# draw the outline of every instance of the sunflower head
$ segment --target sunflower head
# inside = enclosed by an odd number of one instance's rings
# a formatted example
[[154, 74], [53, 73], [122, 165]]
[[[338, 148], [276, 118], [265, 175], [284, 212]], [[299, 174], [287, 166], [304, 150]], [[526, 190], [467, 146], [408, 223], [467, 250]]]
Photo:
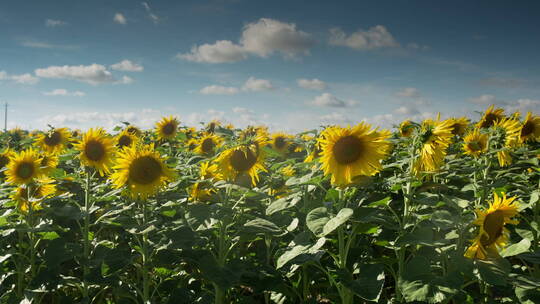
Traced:
[[50, 174], [57, 166], [59, 162], [59, 157], [55, 154], [45, 153], [41, 153], [40, 155], [41, 161], [40, 163], [42, 172], [46, 175]]
[[506, 246], [509, 238], [509, 232], [505, 227], [506, 224], [518, 224], [517, 220], [511, 219], [518, 214], [518, 203], [514, 201], [516, 197], [507, 198], [505, 194], [501, 196], [494, 194], [494, 199], [487, 210], [476, 210], [477, 218], [473, 223], [479, 227], [479, 233], [465, 253], [465, 256], [469, 258], [482, 259], [494, 258], [499, 257], [498, 251]]
[[534, 115], [530, 112], [528, 112], [520, 131], [520, 141], [523, 142], [529, 142], [527, 141], [535, 142], [540, 139], [540, 116]]
[[453, 135], [462, 136], [465, 132], [469, 124], [469, 119], [465, 117], [461, 117], [459, 118], [453, 118], [451, 119], [452, 123], [451, 127], [452, 129], [452, 133]]
[[178, 129], [179, 122], [176, 118], [171, 115], [171, 116], [167, 117], [163, 117], [156, 125], [156, 131], [158, 139], [159, 140], [168, 140], [173, 138], [176, 136]]
[[205, 129], [207, 133], [214, 133], [217, 127], [221, 126], [221, 122], [218, 120], [213, 120], [207, 124]]
[[130, 147], [137, 144], [138, 138], [135, 134], [131, 133], [126, 129], [124, 129], [118, 135], [117, 134], [115, 139], [116, 143], [116, 146], [120, 149], [122, 149], [126, 147]]
[[488, 128], [494, 125], [496, 121], [500, 120], [500, 119], [504, 118], [504, 110], [500, 108], [495, 109], [493, 104], [491, 105], [485, 112], [482, 117], [478, 122], [476, 126], [479, 128]]
[[128, 125], [125, 129], [127, 132], [138, 137], [140, 137], [142, 135], [142, 131], [137, 127], [133, 125]]
[[440, 121], [439, 119], [435, 120], [427, 119], [422, 124], [420, 130], [417, 134], [420, 146], [419, 149], [419, 155], [414, 164], [412, 169], [414, 174], [418, 175], [422, 172], [434, 172], [438, 170], [444, 162], [444, 159], [446, 155], [446, 150], [450, 144], [453, 136], [452, 131], [452, 121], [448, 120]]
[[213, 193], [215, 193], [215, 189], [207, 187], [207, 184], [202, 182], [195, 182], [190, 188], [189, 193], [189, 197], [187, 198], [191, 201], [196, 202], [203, 202], [207, 201], [211, 198]]
[[292, 165], [288, 165], [282, 168], [281, 168], [280, 172], [286, 177], [290, 177], [294, 176], [296, 172], [293, 166]]
[[328, 127], [322, 132], [319, 141], [321, 145], [322, 155], [320, 159], [325, 175], [332, 175], [331, 180], [332, 184], [340, 187], [346, 186], [352, 182], [354, 177], [361, 175], [371, 176], [379, 172], [382, 168], [381, 162], [389, 153], [391, 145], [388, 139], [391, 134], [388, 130], [379, 131], [376, 129], [371, 129], [372, 126], [363, 122], [355, 126], [344, 128], [337, 126]]
[[216, 149], [220, 146], [222, 142], [222, 138], [216, 135], [211, 133], [207, 133], [200, 138], [194, 151], [199, 154], [204, 155], [211, 155], [215, 153]]
[[75, 145], [80, 154], [79, 155], [82, 164], [89, 167], [95, 168], [102, 176], [110, 173], [110, 169], [113, 164], [113, 160], [115, 151], [113, 140], [102, 128], [91, 128], [83, 136], [81, 141]]
[[417, 127], [417, 125], [413, 124], [410, 120], [406, 120], [402, 122], [401, 122], [399, 126], [399, 130], [400, 136], [405, 137], [410, 137], [414, 131]]
[[62, 152], [65, 148], [69, 142], [71, 135], [67, 128], [55, 128], [48, 131], [50, 132], [39, 134], [36, 139], [36, 144], [43, 150], [48, 153], [53, 153], [57, 154]]
[[288, 134], [280, 132], [276, 133], [271, 136], [271, 142], [272, 148], [279, 152], [283, 153], [287, 151], [289, 146], [291, 145], [292, 140], [292, 136]]
[[486, 152], [488, 148], [488, 134], [481, 133], [479, 129], [475, 129], [468, 133], [464, 138], [463, 149], [465, 154], [475, 157], [479, 157], [481, 154]]
[[140, 148], [132, 147], [124, 149], [118, 153], [117, 163], [114, 168], [115, 170], [111, 177], [116, 188], [121, 188], [126, 186], [128, 194], [133, 198], [144, 200], [155, 194], [169, 182], [174, 179], [174, 174], [172, 170], [167, 167], [159, 153], [155, 151], [153, 145], [147, 145]]
[[20, 185], [11, 196], [12, 199], [17, 202], [17, 207], [19, 211], [26, 214], [31, 207], [33, 211], [41, 209], [41, 202], [45, 199], [53, 196], [56, 192], [56, 187], [52, 179], [45, 178], [36, 181], [35, 183], [31, 183], [26, 185]]
[[41, 159], [37, 151], [31, 148], [18, 153], [14, 153], [12, 156], [5, 172], [7, 182], [19, 185], [24, 184], [28, 184], [32, 182], [36, 179], [41, 177], [44, 173], [41, 169]]
[[218, 181], [216, 180], [222, 180], [223, 178], [222, 174], [220, 173], [217, 165], [215, 164], [211, 164], [211, 163], [207, 161], [201, 163], [199, 172], [200, 174], [200, 179], [206, 180], [211, 179]]
[[510, 165], [512, 162], [512, 158], [510, 154], [511, 150], [519, 145], [519, 141], [521, 129], [520, 126], [520, 122], [514, 119], [510, 118], [502, 118], [494, 123], [492, 132], [492, 136], [490, 142], [495, 149], [503, 149], [497, 152], [499, 164], [502, 167]]
[[266, 171], [263, 165], [264, 159], [264, 154], [257, 144], [243, 144], [228, 149], [220, 153], [216, 161], [218, 168], [224, 179], [231, 181], [237, 181], [243, 178], [249, 178], [252, 185], [255, 185], [259, 179], [258, 175], [259, 171]]

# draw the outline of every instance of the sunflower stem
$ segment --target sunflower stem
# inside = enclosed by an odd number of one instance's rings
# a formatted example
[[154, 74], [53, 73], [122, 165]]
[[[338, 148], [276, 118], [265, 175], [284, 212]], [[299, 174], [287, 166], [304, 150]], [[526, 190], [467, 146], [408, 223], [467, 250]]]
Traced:
[[[145, 230], [142, 234], [142, 268], [143, 274], [142, 272], [143, 282], [143, 294], [142, 296], [144, 304], [150, 303], [149, 294], [149, 288], [148, 253], [148, 234]], [[139, 201], [142, 211], [143, 218], [142, 219], [142, 226], [146, 231], [147, 217], [147, 202]]]
[[84, 222], [83, 229], [84, 245], [83, 252], [84, 256], [83, 269], [83, 298], [87, 299], [89, 295], [89, 291], [87, 279], [89, 274], [90, 250], [90, 240], [89, 236], [90, 216], [91, 203], [90, 200], [91, 174], [89, 168], [86, 168], [85, 196], [84, 209]]

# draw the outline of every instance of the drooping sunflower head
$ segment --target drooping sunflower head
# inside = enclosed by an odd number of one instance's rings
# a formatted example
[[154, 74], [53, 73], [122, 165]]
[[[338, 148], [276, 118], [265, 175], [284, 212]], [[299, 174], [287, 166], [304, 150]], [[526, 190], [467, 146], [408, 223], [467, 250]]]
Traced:
[[507, 198], [503, 193], [501, 197], [494, 193], [494, 199], [487, 210], [476, 210], [477, 218], [473, 223], [479, 227], [479, 232], [477, 237], [472, 241], [472, 245], [465, 251], [465, 256], [469, 258], [482, 259], [494, 258], [499, 256], [499, 250], [505, 247], [509, 238], [509, 232], [505, 227], [506, 224], [517, 224], [518, 220], [511, 219], [518, 214], [519, 203], [515, 202], [516, 197]]
[[440, 169], [446, 155], [446, 150], [451, 143], [453, 135], [452, 132], [452, 120], [446, 120], [442, 121], [438, 120], [425, 120], [422, 124], [420, 130], [417, 134], [420, 146], [419, 151], [419, 156], [416, 160], [413, 167], [413, 173], [417, 175], [422, 172], [434, 172]]
[[469, 119], [465, 117], [462, 117], [458, 118], [453, 118], [451, 119], [452, 123], [451, 127], [452, 129], [452, 133], [453, 135], [462, 136], [465, 132], [466, 131], [469, 124]]
[[158, 139], [159, 140], [166, 140], [174, 138], [176, 136], [178, 129], [179, 122], [176, 118], [171, 115], [171, 116], [167, 117], [163, 117], [156, 125], [156, 131]]
[[342, 187], [352, 183], [354, 178], [361, 175], [372, 176], [382, 169], [381, 161], [387, 156], [391, 147], [391, 143], [387, 140], [390, 136], [390, 132], [385, 130], [379, 131], [376, 129], [371, 129], [371, 125], [362, 122], [355, 126], [346, 128], [335, 126], [326, 128], [321, 134], [320, 142], [322, 151], [320, 160], [325, 175], [331, 175], [331, 184]]
[[83, 136], [81, 141], [75, 145], [76, 149], [80, 152], [79, 156], [82, 164], [89, 167], [95, 168], [102, 176], [110, 173], [110, 169], [113, 164], [114, 155], [116, 150], [115, 148], [113, 139], [109, 136], [106, 133], [102, 128], [91, 128]]
[[512, 158], [510, 154], [511, 150], [519, 145], [520, 135], [521, 129], [519, 121], [511, 118], [502, 118], [494, 123], [492, 132], [492, 136], [490, 141], [495, 149], [503, 149], [497, 152], [499, 164], [502, 167], [510, 165], [512, 162]]
[[231, 181], [237, 181], [242, 178], [249, 178], [252, 185], [256, 185], [259, 179], [258, 175], [259, 171], [266, 171], [263, 164], [265, 156], [260, 147], [254, 144], [246, 145], [242, 144], [228, 149], [220, 153], [216, 161], [218, 168], [224, 179]]
[[469, 132], [464, 138], [463, 142], [463, 149], [465, 154], [470, 155], [474, 157], [479, 157], [483, 153], [485, 153], [488, 149], [488, 134], [481, 133], [479, 129], [475, 129]]
[[478, 122], [476, 126], [479, 128], [488, 128], [494, 125], [495, 122], [503, 118], [504, 118], [504, 110], [500, 108], [494, 108], [494, 105], [491, 105], [485, 112], [482, 117]]
[[195, 202], [204, 202], [209, 200], [216, 191], [213, 187], [208, 187], [207, 183], [200, 182], [196, 182], [190, 187], [189, 192], [189, 200]]
[[121, 149], [135, 145], [137, 144], [138, 138], [135, 134], [131, 133], [126, 129], [124, 129], [117, 135], [115, 140], [116, 142], [116, 146], [120, 149]]
[[50, 153], [54, 153], [56, 154], [61, 153], [69, 142], [71, 135], [67, 128], [56, 128], [49, 131], [50, 132], [43, 133], [38, 135], [36, 139], [36, 143], [40, 148], [46, 152]]
[[168, 181], [174, 180], [174, 172], [168, 168], [159, 152], [155, 151], [153, 145], [147, 145], [140, 148], [134, 147], [124, 149], [118, 153], [117, 163], [114, 167], [115, 171], [111, 177], [116, 188], [127, 187], [127, 193], [133, 198], [144, 200], [155, 194], [166, 185]]
[[521, 127], [520, 136], [520, 141], [523, 142], [533, 141], [535, 142], [540, 139], [540, 116], [534, 115], [530, 112], [528, 112], [524, 122]]
[[211, 179], [218, 181], [216, 180], [222, 180], [223, 178], [222, 174], [220, 173], [217, 165], [216, 164], [212, 164], [208, 161], [200, 163], [200, 179], [206, 180]]
[[56, 187], [53, 180], [48, 178], [43, 179], [38, 179], [35, 183], [31, 183], [26, 185], [20, 185], [11, 196], [11, 200], [12, 199], [17, 202], [17, 209], [21, 212], [25, 214], [29, 212], [30, 206], [33, 211], [38, 210], [42, 208], [41, 203], [44, 199], [54, 196], [56, 192]]
[[59, 161], [59, 159], [57, 155], [48, 153], [45, 152], [40, 154], [41, 161], [40, 164], [42, 172], [46, 175], [50, 174], [58, 165]]
[[271, 138], [271, 142], [272, 148], [279, 152], [283, 153], [287, 151], [290, 144], [291, 144], [292, 140], [292, 136], [288, 134], [281, 132], [273, 134], [272, 134]]
[[417, 127], [417, 125], [413, 123], [409, 120], [404, 120], [406, 121], [401, 122], [399, 126], [399, 132], [402, 137], [410, 137], [411, 135]]
[[220, 146], [222, 142], [222, 138], [216, 135], [211, 133], [207, 133], [200, 138], [194, 151], [199, 154], [204, 155], [211, 155], [215, 153], [216, 149]]
[[23, 184], [27, 184], [32, 182], [43, 175], [43, 171], [41, 169], [41, 159], [37, 151], [31, 148], [20, 152], [13, 154], [7, 166], [7, 170], [5, 171], [6, 177], [7, 182], [19, 185]]

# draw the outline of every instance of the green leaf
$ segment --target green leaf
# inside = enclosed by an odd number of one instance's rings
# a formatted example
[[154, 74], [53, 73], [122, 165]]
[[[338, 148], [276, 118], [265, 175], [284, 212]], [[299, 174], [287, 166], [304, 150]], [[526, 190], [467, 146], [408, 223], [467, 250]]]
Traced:
[[506, 286], [509, 273], [511, 267], [508, 261], [502, 258], [496, 260], [476, 261], [479, 273], [482, 280], [489, 284], [499, 286]]
[[282, 198], [277, 200], [273, 202], [267, 207], [266, 211], [266, 215], [271, 215], [276, 212], [290, 208], [294, 206], [301, 200], [301, 196], [296, 196], [291, 198], [289, 197]]
[[517, 255], [523, 253], [528, 252], [529, 249], [531, 245], [531, 242], [527, 239], [522, 239], [521, 241], [515, 244], [513, 244], [507, 247], [501, 251], [501, 256], [504, 257], [509, 257]]
[[360, 272], [354, 281], [352, 275], [345, 270], [340, 270], [338, 273], [339, 281], [358, 296], [367, 301], [378, 301], [381, 294], [385, 279], [384, 270], [384, 266], [379, 264], [364, 264], [360, 265]]
[[380, 200], [369, 204], [368, 206], [370, 207], [387, 206], [389, 205], [391, 201], [391, 197], [386, 197]]
[[344, 208], [340, 210], [336, 216], [331, 218], [323, 227], [322, 234], [317, 236], [325, 236], [331, 233], [336, 229], [345, 223], [354, 213], [353, 209], [348, 208]]
[[324, 246], [326, 239], [323, 237], [319, 238], [315, 244], [300, 244], [293, 247], [280, 256], [277, 260], [276, 265], [276, 269], [280, 268], [293, 259], [303, 254], [316, 254], [322, 246]]
[[244, 224], [244, 227], [246, 231], [250, 232], [259, 233], [263, 233], [278, 234], [282, 233], [282, 230], [275, 224], [265, 219], [260, 218], [256, 218], [256, 219], [250, 221]]
[[311, 231], [317, 236], [321, 235], [326, 224], [330, 219], [327, 208], [325, 207], [320, 207], [312, 210], [307, 214], [306, 219], [306, 224], [308, 227], [310, 231]]

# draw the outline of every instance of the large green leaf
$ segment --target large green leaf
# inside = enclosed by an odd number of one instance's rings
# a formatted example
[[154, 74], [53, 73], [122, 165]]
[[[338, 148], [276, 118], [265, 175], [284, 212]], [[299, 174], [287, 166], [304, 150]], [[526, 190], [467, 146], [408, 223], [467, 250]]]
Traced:
[[277, 225], [265, 219], [260, 218], [256, 218], [256, 219], [249, 221], [248, 222], [244, 224], [244, 230], [249, 232], [260, 233], [280, 234], [282, 231]]
[[320, 207], [312, 210], [307, 214], [306, 220], [306, 224], [311, 231], [317, 236], [322, 235], [324, 227], [329, 220], [330, 220], [330, 216], [326, 207]]
[[348, 208], [342, 208], [335, 217], [333, 217], [328, 221], [326, 223], [323, 227], [322, 233], [317, 236], [325, 236], [331, 233], [336, 229], [345, 223], [352, 216], [354, 212], [352, 209]]

